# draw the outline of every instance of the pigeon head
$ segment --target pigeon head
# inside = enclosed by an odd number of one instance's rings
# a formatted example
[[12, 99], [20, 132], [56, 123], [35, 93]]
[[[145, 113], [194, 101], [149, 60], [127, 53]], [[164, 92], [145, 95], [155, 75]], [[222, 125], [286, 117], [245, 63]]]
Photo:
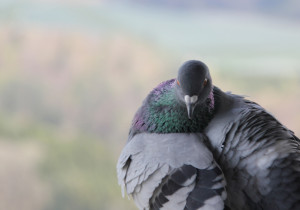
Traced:
[[150, 92], [135, 115], [130, 132], [130, 137], [140, 132], [161, 133], [192, 133], [203, 132], [203, 130], [214, 116], [220, 103], [219, 97], [217, 93], [218, 91], [217, 87], [213, 87], [211, 78], [207, 67], [203, 62], [192, 60], [186, 62], [179, 68], [178, 77], [175, 79], [168, 80], [161, 83]]
[[179, 68], [176, 87], [177, 97], [181, 103], [186, 106], [189, 119], [192, 119], [194, 110], [196, 107], [204, 103], [209, 96], [212, 90], [212, 80], [208, 68], [203, 62], [195, 60], [191, 60], [186, 62]]

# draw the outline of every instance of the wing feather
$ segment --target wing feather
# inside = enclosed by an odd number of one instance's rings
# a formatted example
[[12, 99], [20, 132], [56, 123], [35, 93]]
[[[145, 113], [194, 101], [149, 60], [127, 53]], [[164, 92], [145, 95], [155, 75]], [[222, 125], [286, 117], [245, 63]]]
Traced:
[[[207, 205], [212, 206], [213, 201], [218, 202], [213, 205], [218, 209], [223, 209], [224, 203], [226, 196], [224, 176], [214, 160], [213, 156], [204, 143], [205, 137], [200, 134], [154, 134], [144, 133], [135, 135], [126, 145], [121, 154], [117, 165], [118, 179], [119, 183], [122, 187], [123, 191], [132, 196], [137, 206], [141, 209], [184, 209], [187, 203], [195, 209], [199, 207]], [[210, 195], [218, 198], [205, 202], [212, 198], [204, 194], [205, 191]], [[208, 185], [203, 187], [204, 180], [209, 181]], [[204, 193], [199, 193], [201, 188]]]

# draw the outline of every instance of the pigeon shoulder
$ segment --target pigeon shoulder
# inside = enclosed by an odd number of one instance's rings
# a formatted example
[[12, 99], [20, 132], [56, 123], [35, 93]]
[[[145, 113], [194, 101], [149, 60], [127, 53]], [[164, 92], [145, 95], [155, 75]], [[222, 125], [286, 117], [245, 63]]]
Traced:
[[[282, 136], [288, 139], [298, 139], [293, 132], [288, 129], [283, 125], [270, 113], [258, 104], [252, 101], [245, 98], [244, 96], [233, 94], [229, 92], [224, 92], [215, 86], [214, 91], [215, 98], [217, 105], [217, 109], [214, 118], [210, 122], [206, 128], [204, 133], [207, 135], [213, 148], [219, 152], [223, 149], [226, 138], [226, 134], [232, 129], [238, 126], [238, 130], [234, 130], [238, 133], [244, 132], [247, 130], [254, 130], [259, 133], [261, 132], [264, 133], [263, 130], [273, 129], [277, 128], [278, 130], [277, 135]], [[239, 139], [245, 139], [252, 133], [251, 132], [244, 136]]]
[[262, 207], [265, 209], [296, 209], [300, 208], [300, 201], [299, 197], [300, 189], [300, 142], [294, 133], [281, 124], [272, 114], [256, 103], [234, 94], [218, 91], [215, 97], [219, 97], [220, 105], [215, 116], [208, 126], [205, 131], [211, 145], [213, 153], [221, 166], [227, 180], [229, 188], [227, 188], [229, 205], [235, 209], [256, 209]]
[[224, 92], [220, 89], [218, 87], [214, 87], [215, 108], [216, 108], [215, 114], [214, 116], [205, 129], [204, 132], [208, 137], [211, 145], [213, 149], [220, 152], [223, 148], [224, 144], [226, 131], [228, 130], [229, 126], [240, 118], [242, 114], [247, 108], [244, 97], [242, 96], [236, 95], [229, 92]]

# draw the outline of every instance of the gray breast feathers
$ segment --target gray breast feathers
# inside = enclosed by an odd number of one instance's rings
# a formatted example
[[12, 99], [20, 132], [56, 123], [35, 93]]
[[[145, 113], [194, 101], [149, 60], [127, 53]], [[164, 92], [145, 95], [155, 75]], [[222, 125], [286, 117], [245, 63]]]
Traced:
[[117, 165], [118, 180], [124, 195], [124, 190], [129, 195], [131, 195], [139, 209], [198, 209], [203, 208], [220, 209], [224, 209], [224, 200], [226, 199], [225, 182], [222, 172], [214, 160], [211, 152], [208, 150], [203, 142], [205, 137], [200, 134], [144, 134], [136, 134], [127, 144], [122, 152]]

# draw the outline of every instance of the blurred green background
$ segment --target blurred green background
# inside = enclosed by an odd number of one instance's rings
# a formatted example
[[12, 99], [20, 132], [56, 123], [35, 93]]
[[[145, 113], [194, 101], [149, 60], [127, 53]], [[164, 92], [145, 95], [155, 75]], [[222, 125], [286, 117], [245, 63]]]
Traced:
[[128, 130], [134, 113], [148, 92], [160, 82], [175, 77], [179, 66], [187, 59], [198, 59], [204, 61], [210, 68], [215, 85], [227, 91], [248, 96], [263, 106], [277, 117], [277, 118], [300, 137], [300, 2], [295, 0], [280, 1], [274, 0], [247, 0], [233, 3], [228, 0], [181, 0], [124, 1], [68, 0], [1, 0], [0, 5], [0, 210], [93, 210], [136, 209], [131, 201], [122, 198], [120, 189], [117, 183], [115, 167], [118, 156], [127, 139]]

